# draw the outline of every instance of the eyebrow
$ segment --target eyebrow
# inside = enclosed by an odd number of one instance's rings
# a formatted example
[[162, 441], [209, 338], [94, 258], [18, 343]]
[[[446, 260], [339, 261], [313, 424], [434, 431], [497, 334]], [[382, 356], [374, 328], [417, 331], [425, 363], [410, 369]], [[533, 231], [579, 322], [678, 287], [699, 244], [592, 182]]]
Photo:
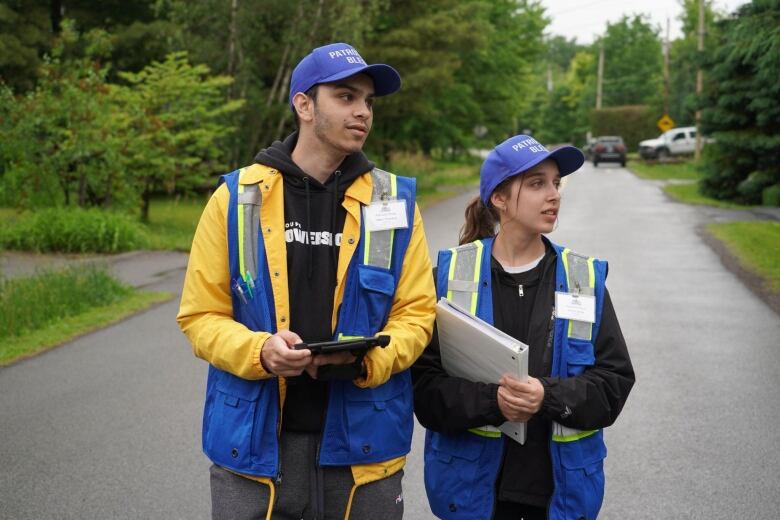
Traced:
[[[345, 83], [337, 83], [332, 86], [336, 89], [345, 89], [357, 93], [362, 93], [363, 90]], [[373, 98], [376, 94], [372, 91], [368, 91], [367, 97]]]

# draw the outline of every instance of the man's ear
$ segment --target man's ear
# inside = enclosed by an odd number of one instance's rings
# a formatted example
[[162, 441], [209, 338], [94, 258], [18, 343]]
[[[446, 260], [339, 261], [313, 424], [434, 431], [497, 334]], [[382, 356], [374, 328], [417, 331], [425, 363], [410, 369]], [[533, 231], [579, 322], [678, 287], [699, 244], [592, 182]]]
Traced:
[[309, 122], [313, 120], [313, 110], [314, 100], [301, 92], [297, 92], [293, 98], [293, 105], [298, 116], [299, 120]]

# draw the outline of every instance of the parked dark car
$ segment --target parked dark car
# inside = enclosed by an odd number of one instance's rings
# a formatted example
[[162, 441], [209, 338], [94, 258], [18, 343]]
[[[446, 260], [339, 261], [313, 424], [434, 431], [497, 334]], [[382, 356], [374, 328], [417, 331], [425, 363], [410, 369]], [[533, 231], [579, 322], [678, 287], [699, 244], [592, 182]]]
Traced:
[[626, 162], [626, 147], [621, 136], [601, 136], [595, 138], [594, 142], [590, 146], [590, 154], [594, 166], [598, 166], [599, 162], [618, 162], [625, 168]]

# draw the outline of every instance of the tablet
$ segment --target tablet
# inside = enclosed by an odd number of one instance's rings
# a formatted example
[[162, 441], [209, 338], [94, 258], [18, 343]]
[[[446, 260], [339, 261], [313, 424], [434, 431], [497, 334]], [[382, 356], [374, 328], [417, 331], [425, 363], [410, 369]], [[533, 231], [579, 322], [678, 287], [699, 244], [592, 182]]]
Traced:
[[314, 354], [325, 354], [346, 351], [364, 351], [377, 346], [383, 348], [389, 344], [390, 340], [390, 336], [386, 335], [379, 335], [374, 337], [358, 338], [336, 341], [317, 342], [307, 343], [299, 343], [292, 346], [296, 350], [308, 349]]

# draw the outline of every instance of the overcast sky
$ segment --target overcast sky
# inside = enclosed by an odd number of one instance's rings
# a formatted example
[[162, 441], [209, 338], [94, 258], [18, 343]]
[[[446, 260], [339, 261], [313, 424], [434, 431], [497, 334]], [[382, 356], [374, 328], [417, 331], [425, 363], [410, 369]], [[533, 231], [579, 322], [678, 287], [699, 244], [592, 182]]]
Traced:
[[[678, 19], [682, 11], [679, 0], [541, 0], [545, 7], [547, 15], [551, 20], [546, 32], [552, 35], [561, 35], [570, 39], [575, 36], [579, 43], [586, 44], [592, 43], [596, 37], [604, 33], [608, 22], [615, 22], [625, 15], [631, 15], [635, 13], [649, 13], [652, 21], [661, 28], [661, 35], [665, 37], [667, 17], [671, 19], [670, 30], [671, 39], [679, 38], [681, 25]], [[747, 0], [716, 0], [715, 4], [718, 9], [730, 12], [740, 5], [744, 4]]]

